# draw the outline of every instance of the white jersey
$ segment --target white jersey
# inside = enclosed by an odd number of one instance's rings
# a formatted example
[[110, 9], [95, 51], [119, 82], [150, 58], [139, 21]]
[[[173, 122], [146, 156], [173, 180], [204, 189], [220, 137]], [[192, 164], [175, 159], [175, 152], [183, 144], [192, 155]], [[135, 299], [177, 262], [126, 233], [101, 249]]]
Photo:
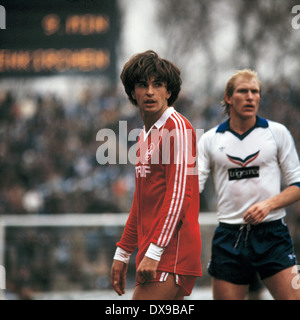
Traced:
[[[205, 133], [200, 139], [198, 143], [198, 157], [200, 193], [204, 189], [204, 185], [211, 171], [212, 172], [218, 201], [218, 218], [220, 222], [235, 224], [240, 224], [245, 223], [243, 217], [247, 209], [253, 204], [279, 194], [281, 190], [281, 178], [286, 185], [298, 185], [300, 188], [300, 169], [299, 160], [293, 139], [287, 128], [283, 125], [272, 121], [257, 117], [256, 125], [241, 136], [229, 129], [229, 120], [214, 128]], [[279, 209], [271, 212], [263, 221], [266, 222], [283, 218], [285, 215], [285, 209]]]

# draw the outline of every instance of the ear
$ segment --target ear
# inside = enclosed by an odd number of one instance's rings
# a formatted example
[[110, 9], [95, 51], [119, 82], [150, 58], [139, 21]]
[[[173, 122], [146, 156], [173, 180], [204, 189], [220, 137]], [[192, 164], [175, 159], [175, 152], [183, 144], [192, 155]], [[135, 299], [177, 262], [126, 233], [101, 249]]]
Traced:
[[231, 105], [231, 101], [232, 99], [231, 98], [233, 97], [226, 95], [228, 94], [225, 94], [224, 99], [227, 104]]
[[135, 91], [133, 90], [132, 89], [131, 94], [132, 98], [135, 100], [136, 100]]

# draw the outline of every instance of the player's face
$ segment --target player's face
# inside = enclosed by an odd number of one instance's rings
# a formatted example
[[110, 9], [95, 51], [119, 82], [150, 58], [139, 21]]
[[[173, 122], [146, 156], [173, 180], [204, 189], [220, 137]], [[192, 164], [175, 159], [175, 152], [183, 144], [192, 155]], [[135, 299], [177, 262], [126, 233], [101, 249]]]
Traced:
[[241, 77], [237, 79], [236, 78], [234, 91], [231, 97], [226, 97], [226, 102], [231, 105], [230, 109], [230, 113], [231, 117], [235, 116], [244, 119], [248, 119], [256, 116], [259, 107], [260, 97], [261, 99], [259, 84], [255, 78], [249, 78]]
[[132, 94], [133, 98], [137, 101], [137, 104], [141, 112], [143, 118], [146, 117], [150, 117], [158, 120], [168, 106], [168, 100], [172, 94], [166, 90], [166, 83], [158, 80], [153, 77], [149, 80], [142, 80], [135, 84], [134, 92], [133, 90]]

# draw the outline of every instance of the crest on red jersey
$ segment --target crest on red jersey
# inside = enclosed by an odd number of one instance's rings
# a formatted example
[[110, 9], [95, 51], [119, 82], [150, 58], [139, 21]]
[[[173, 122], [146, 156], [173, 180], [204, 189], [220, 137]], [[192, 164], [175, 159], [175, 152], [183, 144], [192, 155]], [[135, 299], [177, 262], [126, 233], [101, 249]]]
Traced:
[[150, 143], [145, 154], [145, 160], [148, 161], [149, 161], [154, 151], [155, 146], [153, 142], [151, 143]]

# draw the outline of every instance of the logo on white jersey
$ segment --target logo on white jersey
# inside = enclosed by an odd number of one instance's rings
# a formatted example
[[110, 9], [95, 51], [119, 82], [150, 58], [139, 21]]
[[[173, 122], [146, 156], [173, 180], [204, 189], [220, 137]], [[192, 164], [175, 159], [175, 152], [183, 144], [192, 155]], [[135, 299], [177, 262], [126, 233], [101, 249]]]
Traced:
[[241, 167], [245, 167], [250, 163], [254, 161], [258, 156], [260, 152], [260, 150], [255, 153], [248, 156], [244, 159], [243, 159], [226, 154], [227, 158], [232, 162], [241, 166]]
[[244, 159], [243, 159], [226, 154], [227, 158], [232, 162], [240, 166], [240, 168], [234, 168], [228, 169], [228, 177], [230, 181], [235, 180], [247, 179], [252, 178], [258, 178], [259, 176], [259, 166], [255, 166], [247, 167], [247, 165], [254, 161], [258, 156], [260, 152], [260, 150], [255, 153], [248, 156]]

